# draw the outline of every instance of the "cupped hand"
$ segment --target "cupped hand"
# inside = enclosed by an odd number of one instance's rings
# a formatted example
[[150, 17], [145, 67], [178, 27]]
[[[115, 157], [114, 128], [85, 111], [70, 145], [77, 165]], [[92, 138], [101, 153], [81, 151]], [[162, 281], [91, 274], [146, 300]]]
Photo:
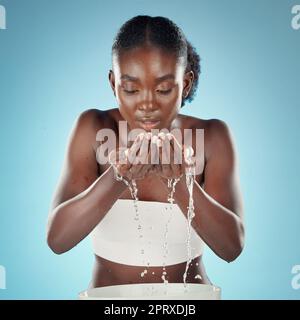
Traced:
[[180, 179], [185, 173], [188, 166], [192, 166], [194, 164], [191, 157], [193, 156], [193, 148], [190, 146], [181, 145], [178, 141], [175, 136], [170, 133], [165, 134], [160, 132], [159, 137], [159, 156], [160, 162], [156, 170], [156, 174], [163, 178], [168, 179]]
[[149, 147], [151, 138], [149, 134], [145, 133], [140, 133], [136, 138], [130, 148], [121, 148], [117, 150], [112, 151], [109, 156], [110, 162], [114, 167], [118, 174], [122, 177], [128, 180], [136, 180], [143, 179], [149, 172], [154, 171], [149, 161], [150, 157]]

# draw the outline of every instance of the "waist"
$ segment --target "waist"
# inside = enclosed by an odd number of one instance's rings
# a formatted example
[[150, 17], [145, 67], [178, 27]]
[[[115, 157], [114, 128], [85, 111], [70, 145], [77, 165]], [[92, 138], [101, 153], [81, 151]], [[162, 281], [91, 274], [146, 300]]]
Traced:
[[[163, 282], [162, 276], [164, 271], [166, 272], [166, 280], [171, 283], [183, 283], [183, 276], [186, 267], [186, 263], [182, 263], [170, 266], [166, 266], [164, 270], [162, 267], [155, 267], [151, 266], [146, 268], [139, 266], [131, 266], [120, 264], [110, 261], [98, 256], [96, 256], [94, 267], [92, 280], [90, 283], [89, 288], [117, 285], [125, 284], [148, 283], [159, 283]], [[191, 262], [187, 276], [187, 283], [212, 284], [207, 275], [202, 260], [202, 255], [193, 259]], [[143, 272], [147, 269], [147, 273]]]

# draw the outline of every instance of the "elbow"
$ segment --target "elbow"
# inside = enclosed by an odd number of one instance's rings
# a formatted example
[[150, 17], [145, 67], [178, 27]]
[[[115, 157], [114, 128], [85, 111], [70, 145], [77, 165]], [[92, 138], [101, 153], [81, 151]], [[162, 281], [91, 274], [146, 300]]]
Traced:
[[56, 254], [59, 255], [64, 253], [69, 250], [65, 248], [65, 242], [62, 238], [61, 233], [62, 233], [60, 229], [58, 228], [57, 227], [57, 223], [55, 223], [54, 215], [53, 213], [49, 215], [47, 226], [47, 231], [46, 239], [48, 247]]
[[243, 225], [240, 225], [240, 229], [238, 233], [231, 242], [230, 249], [227, 253], [223, 258], [225, 261], [229, 263], [235, 261], [241, 254], [243, 250], [244, 246], [244, 240], [245, 238], [244, 233], [244, 229]]
[[49, 247], [55, 254], [59, 255], [64, 253], [68, 250], [63, 249], [61, 245], [55, 238], [56, 237], [51, 236], [51, 235], [49, 232], [47, 235], [47, 243]]
[[243, 250], [243, 245], [244, 244], [240, 243], [236, 245], [235, 245], [233, 249], [224, 256], [223, 258], [226, 262], [230, 263], [234, 261], [239, 257]]

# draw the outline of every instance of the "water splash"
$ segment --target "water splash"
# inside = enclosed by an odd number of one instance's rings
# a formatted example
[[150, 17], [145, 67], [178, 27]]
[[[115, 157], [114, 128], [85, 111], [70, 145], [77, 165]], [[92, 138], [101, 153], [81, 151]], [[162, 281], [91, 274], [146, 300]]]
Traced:
[[168, 187], [170, 190], [168, 194], [168, 197], [169, 207], [167, 206], [165, 207], [166, 211], [169, 211], [169, 216], [167, 222], [165, 226], [164, 241], [164, 253], [163, 270], [161, 278], [163, 281], [165, 285], [165, 289], [164, 293], [166, 296], [167, 292], [167, 286], [169, 282], [167, 279], [167, 272], [165, 267], [166, 263], [165, 264], [169, 250], [168, 241], [168, 229], [173, 213], [174, 196], [176, 184], [181, 179], [177, 178], [174, 178], [176, 179], [168, 179]]
[[[132, 197], [134, 206], [135, 214], [134, 220], [137, 221], [138, 226], [137, 227], [139, 234], [139, 239], [141, 239], [142, 241], [143, 236], [143, 232], [138, 207], [138, 200], [139, 202], [138, 195], [138, 190], [137, 185], [135, 179], [133, 179], [130, 181], [127, 180], [120, 175], [116, 167], [114, 165], [113, 167], [116, 180], [121, 181], [126, 184], [126, 185], [129, 189]], [[145, 264], [145, 250], [142, 246], [140, 253], [142, 256], [142, 262], [144, 266]], [[149, 266], [150, 264], [148, 261], [147, 265]]]
[[[192, 260], [191, 257], [191, 228], [192, 220], [195, 216], [194, 209], [193, 192], [193, 188], [195, 181], [195, 166], [191, 159], [193, 155], [193, 150], [190, 146], [184, 154], [185, 160], [187, 164], [185, 172], [186, 180], [186, 185], [188, 190], [189, 196], [187, 218], [187, 259], [185, 271], [183, 276], [183, 280], [185, 292], [187, 292], [186, 280], [188, 272], [189, 266]], [[168, 197], [170, 212], [169, 219], [167, 220], [166, 227], [164, 235], [164, 247], [165, 251], [163, 265], [163, 270], [161, 278], [167, 287], [168, 281], [166, 278], [167, 274], [165, 266], [165, 261], [167, 257], [168, 251], [168, 243], [167, 239], [168, 231], [168, 226], [171, 220], [174, 200], [175, 187], [180, 178], [174, 179], [168, 179], [168, 187], [170, 190]], [[115, 166], [113, 166], [115, 174], [115, 178], [119, 181], [123, 181], [129, 189], [133, 200], [135, 212], [135, 219], [138, 224], [139, 238], [142, 239], [143, 238], [142, 229], [138, 207], [138, 200], [139, 200], [137, 195], [138, 191], [135, 179], [131, 179], [131, 183], [122, 177], [118, 172]], [[145, 265], [145, 250], [141, 248], [141, 253], [143, 256], [143, 265]], [[141, 277], [148, 273], [146, 268], [141, 274]], [[195, 277], [195, 279], [201, 279], [201, 277], [198, 273]], [[151, 296], [154, 294], [154, 287], [152, 286]], [[147, 264], [148, 268], [150, 265], [149, 260]], [[167, 291], [164, 292], [167, 294]]]
[[192, 220], [195, 216], [194, 209], [193, 192], [193, 188], [195, 180], [195, 166], [191, 159], [193, 155], [193, 150], [191, 149], [185, 153], [185, 160], [187, 164], [186, 169], [185, 176], [186, 174], [186, 185], [188, 190], [189, 196], [189, 200], [187, 210], [188, 208], [187, 217], [187, 251], [187, 261], [185, 271], [183, 276], [183, 280], [185, 291], [186, 293], [187, 291], [186, 280], [187, 276], [187, 272], [190, 264], [192, 260], [191, 257], [191, 243], [190, 245], [191, 237], [191, 228]]

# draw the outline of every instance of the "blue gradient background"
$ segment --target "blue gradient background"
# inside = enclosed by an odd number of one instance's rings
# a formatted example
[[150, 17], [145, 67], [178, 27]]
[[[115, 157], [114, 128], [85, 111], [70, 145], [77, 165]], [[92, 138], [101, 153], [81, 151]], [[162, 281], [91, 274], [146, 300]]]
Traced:
[[209, 276], [214, 283], [223, 289], [223, 299], [300, 299], [300, 291], [292, 288], [292, 265], [300, 264], [299, 157], [299, 116], [300, 32], [291, 28], [291, 8], [298, 1], [240, 1], [236, 0], [218, 1], [130, 1], [36, 0], [0, 0], [0, 4], [5, 6], [7, 15], [7, 30], [0, 30], [0, 120], [1, 142], [0, 264], [6, 267], [6, 290], [0, 290], [0, 299], [76, 299], [77, 293], [87, 287], [91, 276], [93, 260], [90, 239], [86, 239], [65, 255], [56, 256], [47, 246], [45, 236], [48, 209], [60, 172], [68, 136], [76, 117], [85, 109], [92, 108], [106, 109], [117, 106], [108, 82], [108, 71], [110, 67], [110, 51], [114, 35], [123, 22], [138, 14], [161, 15], [173, 19], [183, 30], [202, 57], [202, 74], [195, 100], [184, 108], [183, 113], [204, 118], [218, 118], [227, 122], [233, 132], [239, 155], [241, 184], [244, 196], [247, 234], [245, 250], [237, 260], [229, 264], [218, 258], [207, 248], [204, 258]]

